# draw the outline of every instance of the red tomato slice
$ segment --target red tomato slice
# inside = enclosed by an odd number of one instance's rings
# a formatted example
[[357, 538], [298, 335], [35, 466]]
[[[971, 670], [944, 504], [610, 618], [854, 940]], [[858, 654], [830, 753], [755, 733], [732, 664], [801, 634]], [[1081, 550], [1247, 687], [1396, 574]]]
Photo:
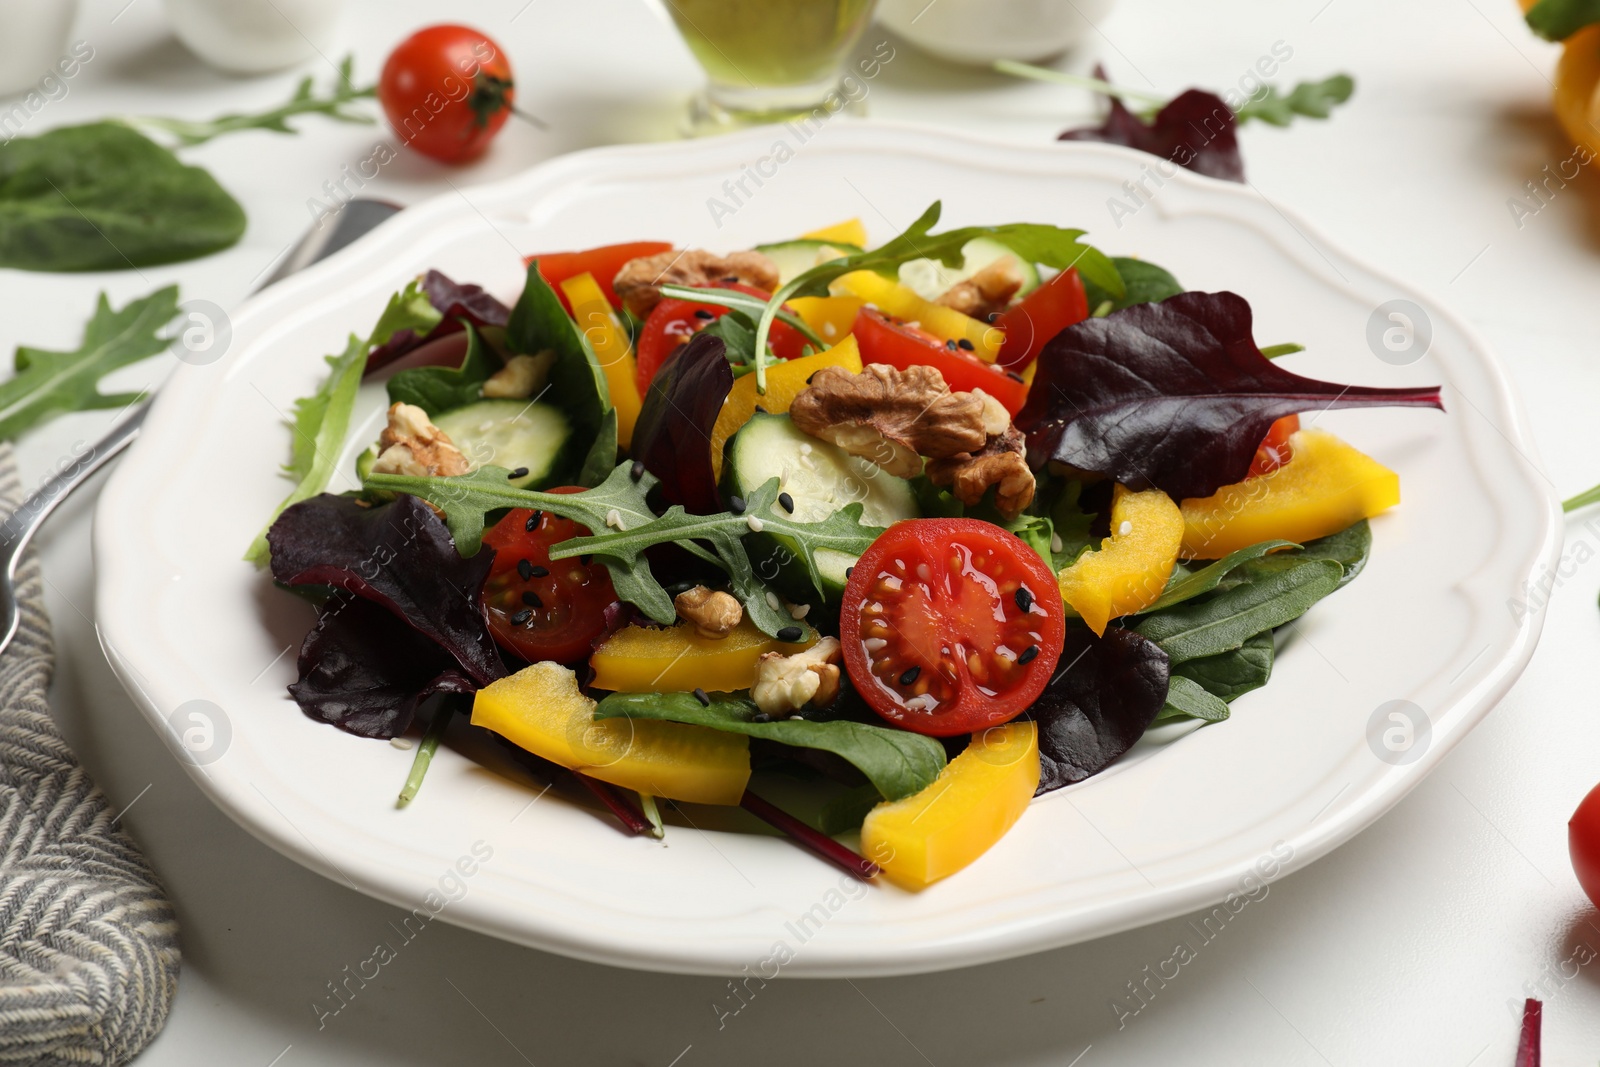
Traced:
[[1290, 439], [1300, 428], [1299, 415], [1290, 415], [1275, 421], [1257, 451], [1247, 476], [1254, 477], [1268, 474], [1289, 462], [1292, 457]]
[[1574, 872], [1580, 885], [1591, 901], [1600, 907], [1600, 785], [1586, 795], [1569, 821], [1569, 850]]
[[859, 345], [863, 364], [880, 363], [903, 369], [916, 365], [929, 365], [939, 370], [952, 391], [982, 390], [999, 401], [1013, 416], [1020, 410], [1027, 396], [1027, 386], [1018, 375], [996, 368], [951, 341], [946, 342], [923, 330], [891, 318], [874, 307], [863, 307], [857, 316], [852, 331]]
[[1089, 314], [1085, 289], [1075, 267], [1058, 274], [1029, 293], [1017, 304], [1002, 313], [994, 323], [1006, 336], [996, 363], [1008, 369], [1020, 370], [1035, 360], [1043, 346], [1063, 329], [1087, 318]]
[[1030, 706], [1047, 684], [1061, 654], [1064, 637], [1064, 613], [1055, 575], [1038, 555], [1011, 534], [990, 523], [972, 519], [916, 519], [897, 522], [875, 540], [854, 567], [846, 587], [840, 621], [843, 656], [852, 684], [879, 716], [906, 729], [934, 736], [954, 736], [1009, 721]]
[[[728, 309], [718, 305], [665, 298], [652, 310], [640, 332], [636, 357], [636, 382], [641, 396], [647, 392], [651, 380], [670, 356], [694, 334], [725, 314]], [[801, 334], [783, 322], [775, 321], [769, 333], [769, 346], [776, 358], [788, 360], [802, 355], [807, 343]], [[743, 283], [728, 282], [713, 287], [731, 289], [766, 300], [771, 294]]]
[[621, 304], [613, 288], [614, 279], [623, 266], [631, 260], [671, 251], [673, 246], [669, 242], [651, 241], [638, 241], [601, 246], [581, 251], [545, 253], [524, 257], [525, 265], [538, 260], [540, 276], [553, 288], [570, 315], [572, 310], [559, 283], [585, 273], [592, 274], [613, 308], [620, 310]]
[[376, 94], [391, 125], [407, 146], [422, 154], [449, 163], [463, 162], [481, 155], [513, 111], [515, 95], [509, 61], [503, 49], [489, 37], [469, 27], [449, 24], [426, 27], [401, 42], [385, 61]]
[[[608, 571], [600, 562], [583, 563], [581, 558], [551, 561], [547, 552], [553, 545], [591, 531], [567, 519], [528, 509], [514, 509], [485, 534], [484, 541], [496, 554], [482, 597], [490, 631], [499, 646], [531, 663], [546, 660], [568, 663], [585, 659], [591, 651], [591, 642], [606, 630], [605, 608], [617, 600]], [[564, 487], [549, 491], [559, 493], [582, 492], [580, 487]], [[530, 530], [529, 520], [538, 515]]]

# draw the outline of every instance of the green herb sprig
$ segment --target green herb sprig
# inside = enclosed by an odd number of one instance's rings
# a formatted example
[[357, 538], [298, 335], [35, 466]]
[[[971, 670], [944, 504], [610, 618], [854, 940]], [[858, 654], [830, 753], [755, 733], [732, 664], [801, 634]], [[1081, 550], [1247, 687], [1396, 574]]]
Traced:
[[227, 134], [248, 130], [265, 130], [293, 135], [296, 131], [287, 121], [300, 115], [321, 114], [342, 123], [371, 125], [377, 123], [375, 117], [363, 110], [355, 110], [350, 107], [355, 101], [374, 98], [377, 91], [376, 84], [357, 88], [352, 81], [354, 56], [347, 55], [339, 62], [337, 80], [326, 96], [318, 96], [314, 90], [314, 78], [309, 75], [302, 79], [287, 103], [259, 113], [228, 113], [209, 120], [192, 120], [153, 116], [130, 116], [123, 120], [128, 124], [162, 131], [173, 136], [179, 147], [198, 145]]

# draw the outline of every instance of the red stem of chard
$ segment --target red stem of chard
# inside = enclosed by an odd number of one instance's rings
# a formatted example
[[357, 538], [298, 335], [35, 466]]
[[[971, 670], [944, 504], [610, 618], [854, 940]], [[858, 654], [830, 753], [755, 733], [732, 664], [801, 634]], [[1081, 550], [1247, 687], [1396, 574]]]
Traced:
[[740, 801], [741, 807], [783, 832], [809, 851], [863, 881], [868, 880], [879, 873], [880, 867], [751, 792], [747, 790]]
[[630, 834], [638, 835], [652, 832], [652, 827], [641, 810], [614, 787], [606, 783], [577, 772], [573, 772], [578, 781], [603, 803], [619, 819]]
[[1541, 1042], [1542, 1002], [1536, 999], [1528, 998], [1525, 1003], [1515, 1067], [1541, 1067]]

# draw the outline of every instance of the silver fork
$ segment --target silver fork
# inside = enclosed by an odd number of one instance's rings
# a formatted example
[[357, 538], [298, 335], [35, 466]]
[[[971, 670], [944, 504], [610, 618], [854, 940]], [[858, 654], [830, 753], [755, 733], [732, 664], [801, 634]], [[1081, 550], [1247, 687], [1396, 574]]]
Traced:
[[[20, 618], [16, 594], [16, 573], [23, 551], [51, 513], [77, 488], [130, 445], [139, 433], [151, 402], [148, 397], [130, 408], [129, 415], [65, 469], [50, 477], [28, 496], [0, 526], [0, 653], [4, 652], [19, 630]], [[376, 200], [354, 198], [339, 211], [331, 226], [320, 226], [305, 235], [261, 288], [271, 285], [344, 247], [400, 210], [399, 206]]]

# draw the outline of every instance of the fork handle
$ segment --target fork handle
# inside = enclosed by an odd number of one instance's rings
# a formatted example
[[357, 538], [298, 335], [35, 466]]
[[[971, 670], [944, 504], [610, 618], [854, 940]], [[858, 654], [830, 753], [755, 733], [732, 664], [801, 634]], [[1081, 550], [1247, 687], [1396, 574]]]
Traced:
[[0, 562], [6, 575], [14, 577], [18, 559], [36, 531], [62, 501], [113, 458], [117, 456], [137, 437], [150, 404], [148, 398], [134, 406], [128, 416], [84, 453], [75, 457], [70, 464], [47, 479], [19, 505], [0, 527]]

